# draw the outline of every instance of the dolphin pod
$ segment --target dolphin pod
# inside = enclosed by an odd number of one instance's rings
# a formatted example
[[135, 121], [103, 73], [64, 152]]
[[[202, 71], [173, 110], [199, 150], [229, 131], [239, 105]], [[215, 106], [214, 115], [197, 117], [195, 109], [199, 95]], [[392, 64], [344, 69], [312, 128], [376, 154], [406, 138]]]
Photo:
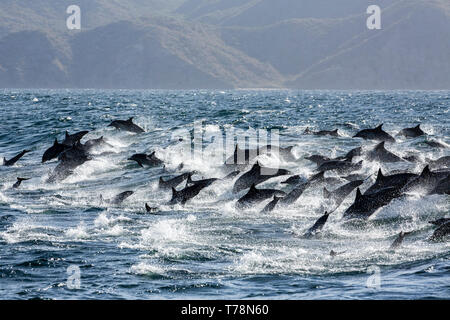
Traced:
[[[374, 147], [359, 146], [337, 157], [315, 154], [304, 158], [316, 164], [314, 175], [308, 178], [303, 174], [296, 174], [286, 169], [265, 167], [260, 162], [259, 156], [273, 153], [277, 153], [283, 161], [298, 161], [292, 152], [293, 146], [283, 147], [267, 145], [254, 149], [242, 149], [236, 143], [233, 155], [226, 160], [223, 169], [232, 168], [224, 178], [203, 178], [195, 181], [192, 176], [198, 172], [181, 172], [185, 166], [179, 166], [176, 170], [178, 174], [158, 178], [158, 189], [164, 192], [171, 190], [172, 196], [168, 205], [185, 204], [217, 181], [232, 181], [232, 192], [234, 196], [243, 191], [247, 192], [238, 198], [235, 204], [236, 209], [243, 210], [265, 203], [261, 213], [267, 213], [293, 205], [308, 188], [315, 190], [318, 186], [322, 186], [323, 197], [332, 203], [334, 210], [327, 210], [305, 234], [306, 239], [315, 235], [323, 229], [330, 215], [356, 190], [354, 201], [343, 213], [343, 220], [354, 219], [368, 219], [378, 210], [396, 199], [413, 192], [446, 195], [450, 194], [450, 156], [444, 156], [435, 160], [426, 159], [427, 164], [420, 173], [396, 172], [385, 174], [379, 169], [375, 182], [362, 192], [362, 186], [368, 178], [361, 175], [361, 169], [368, 164], [375, 162], [379, 164], [389, 163], [416, 164], [421, 160], [416, 155], [400, 156], [386, 149], [386, 142], [395, 143], [396, 141], [391, 135], [383, 130], [381, 125], [372, 129], [364, 129], [355, 134], [354, 137], [378, 142]], [[51, 183], [62, 181], [72, 174], [76, 168], [93, 159], [92, 150], [104, 146], [112, 147], [103, 136], [81, 142], [90, 131], [82, 131], [71, 134], [67, 130], [61, 143], [55, 138], [53, 144], [42, 154], [42, 163], [57, 159], [58, 163], [49, 176], [47, 181]], [[128, 160], [134, 161], [141, 167], [161, 167], [165, 170], [164, 162], [153, 152], [149, 155], [142, 153], [132, 155]], [[127, 120], [114, 120], [108, 126], [124, 131], [135, 133], [146, 132], [133, 122], [133, 117]], [[437, 241], [445, 239], [449, 232], [450, 224], [443, 217], [443, 221], [434, 222], [437, 228], [429, 240]], [[427, 135], [419, 126], [403, 129], [396, 135], [414, 139]], [[121, 205], [135, 191], [125, 191], [110, 199], [100, 199], [107, 204]], [[322, 130], [314, 132], [308, 129], [304, 133], [319, 136], [341, 137], [338, 130]], [[30, 151], [25, 150], [8, 160], [4, 159], [4, 166], [12, 166]], [[405, 238], [411, 232], [401, 232], [392, 245], [391, 249], [399, 248]], [[272, 182], [279, 184], [283, 190], [275, 188], [256, 187], [260, 184]], [[17, 189], [26, 178], [18, 178], [12, 188]], [[157, 211], [146, 203], [144, 208], [150, 213]], [[276, 182], [275, 177], [289, 176], [282, 181]], [[178, 188], [183, 182], [187, 182], [183, 188]], [[339, 186], [330, 190], [330, 184]], [[390, 144], [389, 149], [395, 150]]]

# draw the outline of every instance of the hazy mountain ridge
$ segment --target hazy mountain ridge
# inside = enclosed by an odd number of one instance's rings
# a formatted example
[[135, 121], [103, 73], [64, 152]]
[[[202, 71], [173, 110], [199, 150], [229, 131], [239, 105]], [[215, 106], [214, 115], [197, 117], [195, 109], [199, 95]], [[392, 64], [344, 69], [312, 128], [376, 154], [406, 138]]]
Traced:
[[77, 2], [82, 8], [82, 31], [67, 31], [65, 9], [73, 1], [45, 0], [38, 2], [3, 0], [0, 5], [0, 87], [180, 88], [292, 87], [297, 88], [342, 89], [450, 89], [450, 2], [443, 0], [410, 0], [382, 1], [382, 30], [367, 30], [366, 25], [368, 0], [342, 0], [339, 7], [333, 7], [326, 0], [281, 0], [276, 2], [267, 0], [151, 0], [81, 0]]

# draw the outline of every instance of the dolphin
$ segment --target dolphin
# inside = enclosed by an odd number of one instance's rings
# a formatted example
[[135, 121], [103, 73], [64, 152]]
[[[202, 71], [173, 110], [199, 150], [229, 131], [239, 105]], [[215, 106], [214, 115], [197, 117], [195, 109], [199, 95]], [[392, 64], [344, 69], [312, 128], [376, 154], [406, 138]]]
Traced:
[[171, 189], [172, 187], [176, 187], [185, 180], [192, 174], [191, 172], [187, 172], [173, 178], [169, 179], [165, 181], [161, 176], [159, 179], [159, 183], [158, 187], [161, 189]]
[[59, 160], [63, 162], [72, 161], [80, 162], [84, 160], [86, 160], [84, 161], [90, 160], [89, 154], [84, 149], [82, 144], [78, 141], [71, 147], [59, 154], [58, 159]]
[[257, 189], [255, 185], [256, 184], [252, 184], [247, 194], [242, 197], [238, 200], [236, 204], [236, 208], [243, 209], [257, 204], [274, 196], [284, 196], [287, 194], [282, 191], [274, 189]]
[[448, 222], [450, 222], [450, 218], [443, 218], [433, 221], [429, 221], [429, 223], [439, 227], [440, 226]]
[[5, 158], [3, 158], [3, 165], [6, 166], [11, 166], [13, 165], [21, 158], [27, 153], [32, 152], [29, 150], [23, 150], [23, 151], [9, 160], [8, 160]]
[[283, 198], [275, 195], [272, 201], [270, 202], [262, 209], [261, 213], [268, 213], [272, 211], [274, 211], [273, 210], [279, 201], [279, 200]]
[[106, 202], [114, 205], [118, 205], [122, 204], [124, 200], [131, 196], [134, 192], [132, 191], [125, 191], [115, 196], [111, 199], [107, 200], [103, 199], [103, 197], [104, 196], [100, 195], [100, 198], [102, 202]]
[[55, 137], [55, 140], [52, 146], [45, 151], [42, 157], [42, 163], [49, 161], [56, 158], [63, 152], [70, 148], [70, 146], [63, 144], [58, 143], [57, 139]]
[[436, 170], [437, 169], [450, 169], [450, 156], [445, 156], [438, 159], [434, 160], [427, 159], [430, 167], [430, 169]]
[[218, 178], [214, 178], [198, 180], [196, 181], [192, 180], [192, 175], [188, 175], [187, 180], [187, 185], [192, 185], [199, 184], [208, 186], [217, 181], [218, 180], [219, 180]]
[[25, 181], [31, 179], [29, 178], [23, 178], [17, 177], [17, 181], [13, 184], [12, 188], [17, 188], [21, 185], [22, 181]]
[[366, 156], [367, 160], [371, 161], [375, 161], [389, 163], [400, 162], [404, 162], [405, 160], [394, 154], [385, 149], [385, 141], [383, 141], [375, 146], [372, 150], [367, 153]]
[[292, 204], [296, 202], [298, 199], [310, 185], [311, 184], [308, 180], [308, 182], [299, 184], [290, 192], [281, 199], [278, 202], [280, 206], [287, 206]]
[[89, 131], [83, 131], [70, 135], [67, 130], [65, 133], [65, 138], [62, 143], [63, 144], [67, 146], [71, 146], [76, 143], [80, 141]]
[[192, 199], [199, 194], [202, 190], [210, 185], [210, 183], [208, 182], [200, 183], [200, 182], [194, 184], [190, 186], [186, 185], [186, 187], [178, 192], [173, 186], [172, 189], [172, 197], [168, 204], [172, 205], [177, 204], [179, 203], [183, 205], [188, 201]]
[[439, 181], [436, 186], [429, 194], [445, 194], [450, 195], [450, 171], [448, 175], [446, 178], [445, 178]]
[[382, 141], [395, 142], [395, 139], [390, 135], [382, 129], [383, 124], [382, 124], [377, 127], [373, 129], [366, 129], [362, 130], [355, 135], [353, 138], [358, 137], [362, 138], [366, 140], [373, 140]]
[[144, 129], [133, 123], [133, 117], [131, 117], [127, 120], [115, 120], [111, 122], [108, 126], [109, 127], [113, 127], [119, 130], [121, 130], [134, 133], [145, 133]]
[[233, 192], [236, 193], [248, 188], [253, 184], [257, 185], [269, 179], [280, 176], [290, 174], [289, 170], [282, 169], [278, 169], [262, 167], [257, 161], [250, 170], [245, 173], [237, 179], [233, 187]]
[[292, 152], [293, 146], [283, 147], [268, 144], [270, 145], [261, 146], [258, 150], [258, 155], [274, 153], [280, 155], [284, 160], [289, 161], [295, 161], [296, 159]]
[[158, 208], [154, 207], [150, 207], [146, 202], [145, 205], [146, 212], [150, 213], [154, 213], [154, 212], [158, 211]]
[[366, 190], [365, 195], [372, 194], [377, 192], [384, 188], [389, 187], [393, 187], [401, 189], [409, 182], [419, 176], [417, 174], [407, 173], [402, 173], [384, 176], [380, 167], [377, 177], [376, 181], [370, 188]]
[[391, 245], [390, 248], [390, 250], [394, 250], [400, 247], [403, 242], [404, 238], [408, 235], [412, 233], [413, 232], [405, 232], [401, 231], [397, 238], [394, 241]]
[[[345, 156], [340, 159], [342, 160], [346, 160], [351, 162], [354, 157], [361, 156], [362, 154], [362, 147], [357, 147], [355, 148], [350, 150]], [[338, 158], [337, 160], [339, 160]]]
[[330, 158], [325, 156], [319, 155], [312, 155], [304, 158], [312, 162], [313, 162], [318, 166], [322, 165], [324, 163], [333, 160]]
[[127, 159], [131, 161], [136, 161], [140, 167], [144, 167], [144, 165], [146, 165], [152, 167], [159, 166], [163, 164], [163, 161], [157, 158], [154, 150], [150, 155], [144, 154], [135, 154], [131, 156], [131, 157]]
[[103, 136], [99, 137], [101, 138], [93, 139], [91, 139], [87, 141], [86, 142], [83, 146], [88, 152], [95, 148], [101, 147], [104, 146], [112, 147], [112, 145], [106, 142]]
[[318, 136], [328, 136], [339, 137], [340, 135], [338, 131], [338, 129], [332, 130], [323, 130], [316, 132], [310, 130], [310, 128], [306, 128], [306, 129], [304, 132], [304, 134], [310, 134]]
[[357, 180], [348, 183], [342, 186], [331, 192], [329, 191], [324, 187], [323, 192], [324, 190], [324, 197], [332, 201], [336, 207], [336, 208], [340, 206], [345, 199], [354, 189], [358, 187], [364, 183], [364, 180]]
[[424, 141], [424, 143], [431, 147], [436, 148], [445, 149], [449, 147], [443, 143], [440, 142], [435, 140], [427, 140], [429, 141]]
[[281, 184], [294, 185], [298, 185], [299, 183], [303, 183], [307, 181], [301, 176], [299, 175], [295, 175], [288, 178], [288, 179], [281, 182]]
[[382, 189], [375, 193], [367, 195], [363, 195], [358, 187], [357, 191], [356, 196], [354, 203], [344, 212], [343, 218], [346, 219], [358, 218], [363, 219], [367, 219], [380, 208], [390, 203], [393, 199], [398, 198], [401, 194], [398, 188], [392, 187], [389, 187]]
[[431, 241], [442, 241], [446, 239], [450, 234], [450, 222], [446, 222], [446, 223], [441, 224], [434, 232], [432, 236], [430, 238]]
[[54, 168], [53, 172], [51, 172], [47, 180], [48, 183], [53, 183], [57, 181], [62, 181], [71, 175], [75, 169], [79, 166], [80, 166], [90, 159], [86, 157], [81, 157], [83, 158], [62, 161]]
[[336, 252], [333, 250], [330, 251], [330, 256], [333, 257], [337, 256], [338, 255], [344, 254], [346, 251], [338, 252]]
[[450, 171], [438, 171], [434, 172], [430, 171], [428, 164], [419, 176], [414, 179], [410, 181], [402, 188], [402, 192], [406, 193], [407, 192], [414, 192], [419, 190], [423, 190], [428, 193], [436, 188], [441, 180], [445, 179], [450, 173]]
[[309, 238], [319, 233], [321, 233], [320, 232], [327, 221], [330, 214], [331, 213], [325, 212], [325, 214], [318, 219], [312, 227], [310, 227], [304, 235], [305, 238]]
[[340, 182], [340, 179], [335, 177], [325, 177], [325, 171], [320, 171], [319, 173], [315, 174], [309, 178], [307, 182], [310, 184], [318, 185], [323, 184], [327, 185], [328, 184], [334, 184]]
[[420, 128], [420, 124], [415, 127], [411, 128], [406, 128], [401, 130], [398, 134], [400, 136], [404, 136], [408, 138], [414, 138], [425, 135], [427, 134]]
[[349, 172], [360, 170], [362, 167], [363, 162], [361, 159], [361, 161], [357, 163], [353, 163], [349, 161], [341, 160], [333, 160], [326, 162], [321, 165], [316, 170], [320, 172], [325, 171], [329, 171], [334, 170], [338, 172], [339, 173], [351, 173]]
[[231, 166], [236, 167], [240, 169], [244, 169], [244, 168], [252, 163], [254, 159], [260, 155], [274, 153], [279, 154], [283, 158], [288, 161], [293, 161], [296, 159], [292, 153], [293, 146], [286, 147], [282, 147], [271, 145], [266, 145], [261, 147], [257, 149], [240, 149], [238, 144], [236, 144], [235, 149], [233, 155], [226, 159], [225, 164], [227, 166]]

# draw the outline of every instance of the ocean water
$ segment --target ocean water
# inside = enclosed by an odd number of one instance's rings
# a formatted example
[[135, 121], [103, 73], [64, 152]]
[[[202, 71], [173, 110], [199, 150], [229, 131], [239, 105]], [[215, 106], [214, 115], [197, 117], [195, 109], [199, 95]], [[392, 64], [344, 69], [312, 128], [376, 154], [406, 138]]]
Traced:
[[[363, 191], [372, 184], [379, 166], [386, 172], [402, 169], [420, 173], [428, 158], [434, 159], [450, 154], [449, 149], [434, 149], [423, 143], [428, 138], [450, 144], [450, 91], [424, 92], [356, 92], [273, 90], [195, 91], [59, 90], [9, 90], [0, 90], [0, 156], [10, 158], [25, 148], [32, 151], [11, 167], [0, 166], [0, 299], [429, 299], [450, 298], [450, 242], [428, 242], [434, 228], [427, 221], [449, 216], [450, 202], [448, 196], [423, 196], [419, 194], [396, 200], [376, 213], [366, 222], [354, 224], [343, 223], [342, 214], [355, 198], [354, 191], [331, 216], [321, 234], [309, 240], [301, 236], [323, 213], [326, 204], [321, 189], [309, 189], [294, 205], [265, 214], [259, 212], [268, 201], [244, 211], [236, 210], [234, 205], [239, 196], [231, 192], [233, 181], [216, 182], [185, 205], [167, 206], [172, 192], [157, 190], [158, 178], [175, 174], [181, 162], [186, 170], [198, 170], [197, 178], [224, 177], [221, 147], [207, 148], [212, 139], [204, 139], [203, 157], [192, 158], [191, 141], [177, 139], [182, 132], [190, 132], [197, 122], [206, 138], [231, 129], [278, 131], [280, 146], [292, 146], [298, 160], [287, 162], [278, 158], [263, 156], [259, 160], [266, 165], [278, 165], [306, 177], [314, 173], [315, 165], [303, 158], [315, 152], [336, 157], [359, 145], [371, 147], [374, 143], [351, 137], [359, 130], [384, 123], [384, 129], [394, 135], [402, 128], [420, 123], [429, 136], [412, 139], [398, 138], [396, 145], [388, 144], [386, 148], [399, 155], [418, 154], [422, 162], [415, 164], [387, 165], [366, 162], [360, 173], [371, 176], [362, 187]], [[46, 181], [57, 161], [41, 164], [41, 156], [57, 136], [60, 142], [66, 130], [70, 132], [85, 130], [91, 131], [83, 140], [104, 136], [112, 146], [101, 150], [64, 181], [49, 185]], [[154, 151], [166, 164], [165, 168], [142, 168], [126, 159], [134, 153]], [[117, 131], [107, 125], [114, 119], [131, 118], [147, 132], [139, 135]], [[317, 129], [339, 129], [343, 137], [319, 137], [302, 134], [306, 127]], [[119, 205], [108, 205], [99, 200], [101, 193], [106, 199], [126, 190], [134, 190], [134, 194]], [[401, 230], [413, 232], [394, 253], [388, 249]], [[286, 178], [275, 178], [259, 186], [289, 189], [279, 183]], [[17, 177], [28, 177], [17, 190], [11, 188]], [[144, 202], [160, 210], [155, 214], [145, 213]], [[330, 250], [344, 253], [335, 257], [330, 256]], [[77, 278], [73, 268], [79, 271], [79, 283], [72, 280]], [[345, 181], [327, 188], [336, 188]]]

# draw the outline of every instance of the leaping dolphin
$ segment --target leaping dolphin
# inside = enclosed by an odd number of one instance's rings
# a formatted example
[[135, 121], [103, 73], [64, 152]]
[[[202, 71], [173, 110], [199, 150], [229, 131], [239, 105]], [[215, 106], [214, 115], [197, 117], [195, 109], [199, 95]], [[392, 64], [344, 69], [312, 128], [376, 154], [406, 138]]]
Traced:
[[190, 172], [188, 172], [167, 180], [163, 180], [163, 179], [161, 176], [159, 179], [159, 183], [158, 187], [161, 189], [171, 189], [172, 187], [176, 187], [175, 188], [181, 183], [187, 179], [192, 173]]
[[366, 129], [362, 130], [355, 135], [353, 138], [358, 137], [362, 138], [366, 140], [373, 140], [382, 141], [395, 142], [395, 139], [390, 135], [382, 129], [383, 124], [382, 124], [377, 127], [372, 129]]
[[109, 127], [113, 127], [117, 129], [134, 133], [145, 133], [144, 129], [133, 123], [133, 117], [131, 117], [127, 120], [115, 120], [111, 122], [108, 126]]
[[338, 208], [349, 194], [355, 189], [364, 183], [364, 180], [357, 180], [348, 183], [342, 186], [331, 192], [329, 191], [324, 187], [323, 192], [324, 190], [324, 197], [327, 199], [331, 200], [334, 204], [335, 207]]
[[367, 153], [366, 157], [369, 161], [373, 161], [389, 163], [400, 162], [405, 162], [405, 160], [385, 149], [385, 140], [377, 145], [372, 150]]
[[332, 130], [323, 130], [316, 132], [312, 131], [309, 127], [305, 129], [304, 134], [310, 134], [318, 136], [328, 136], [339, 137], [340, 135], [338, 131], [338, 129]]
[[365, 193], [366, 195], [375, 193], [386, 187], [394, 187], [398, 189], [402, 188], [409, 182], [418, 177], [418, 174], [406, 173], [402, 173], [385, 176], [382, 172], [381, 167], [378, 172], [377, 178], [375, 183], [368, 189], [367, 189]]
[[331, 213], [325, 212], [325, 214], [318, 219], [313, 226], [308, 229], [308, 230], [304, 235], [305, 238], [309, 238], [319, 233], [320, 233], [323, 228], [323, 227], [327, 221], [330, 214]]
[[248, 188], [253, 184], [257, 185], [272, 178], [284, 175], [290, 174], [289, 170], [282, 169], [278, 169], [262, 167], [257, 161], [249, 171], [245, 173], [237, 179], [233, 187], [233, 192], [236, 193]]
[[144, 154], [135, 154], [131, 156], [131, 157], [127, 159], [131, 161], [136, 161], [140, 167], [144, 167], [144, 165], [146, 165], [152, 167], [159, 166], [163, 164], [163, 161], [156, 157], [155, 151], [153, 151], [150, 155]]
[[111, 199], [104, 199], [102, 195], [100, 193], [100, 198], [101, 202], [104, 202], [115, 205], [119, 205], [123, 203], [122, 202], [133, 194], [135, 193], [132, 191], [125, 191], [115, 196]]
[[346, 219], [358, 218], [361, 219], [367, 219], [380, 208], [390, 203], [393, 199], [398, 198], [401, 194], [398, 188], [392, 187], [387, 187], [375, 193], [366, 195], [363, 195], [358, 187], [357, 191], [356, 196], [354, 203], [344, 212], [343, 218]]
[[406, 128], [401, 130], [398, 134], [400, 136], [404, 136], [408, 138], [414, 138], [425, 135], [427, 134], [420, 128], [420, 124], [415, 127], [411, 128]]
[[70, 148], [70, 146], [63, 144], [58, 143], [57, 138], [55, 138], [55, 140], [52, 146], [45, 151], [42, 157], [42, 163], [49, 161], [56, 158], [63, 152]]
[[343, 160], [333, 160], [326, 162], [321, 165], [316, 170], [320, 172], [325, 171], [331, 171], [333, 170], [338, 172], [339, 173], [348, 173], [359, 170], [362, 168], [363, 161], [361, 159], [361, 161], [357, 163], [353, 163], [349, 161]]
[[11, 166], [13, 165], [27, 153], [32, 152], [29, 150], [23, 150], [23, 151], [9, 160], [8, 160], [5, 158], [3, 158], [3, 165], [6, 166]]
[[61, 143], [67, 146], [71, 146], [76, 143], [80, 141], [89, 131], [82, 131], [71, 135], [70, 135], [67, 130], [65, 133], [65, 138], [63, 142]]
[[247, 194], [242, 197], [237, 201], [236, 206], [237, 209], [243, 209], [257, 204], [274, 196], [284, 196], [287, 194], [282, 191], [274, 189], [257, 189], [254, 184], [252, 184]]

